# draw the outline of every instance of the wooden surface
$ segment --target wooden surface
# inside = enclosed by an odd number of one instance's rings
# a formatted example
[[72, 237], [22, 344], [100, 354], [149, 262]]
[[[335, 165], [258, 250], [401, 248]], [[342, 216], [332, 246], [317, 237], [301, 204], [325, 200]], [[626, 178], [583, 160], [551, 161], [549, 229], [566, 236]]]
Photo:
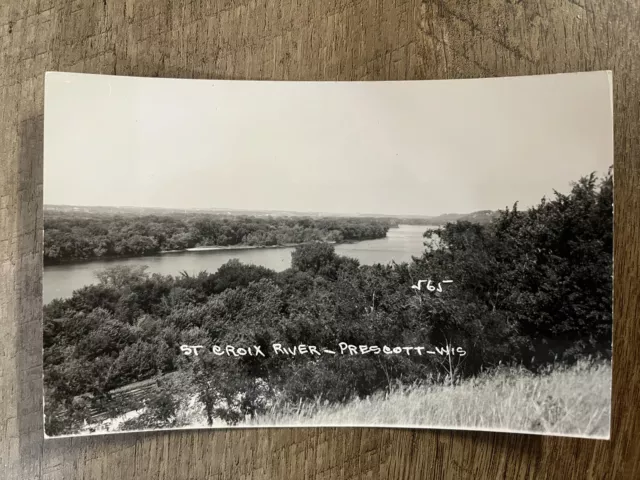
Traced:
[[[0, 4], [0, 444], [0, 479], [41, 479], [344, 479], [613, 478], [640, 479], [640, 82], [640, 2], [620, 0], [444, 0], [437, 1], [383, 0], [125, 0], [3, 0]], [[615, 327], [612, 438], [611, 442], [504, 434], [376, 429], [293, 429], [207, 431], [119, 435], [43, 442], [41, 407], [41, 312], [43, 71], [52, 70], [167, 77], [315, 80], [435, 79], [567, 72], [610, 68], [614, 71], [615, 119]]]

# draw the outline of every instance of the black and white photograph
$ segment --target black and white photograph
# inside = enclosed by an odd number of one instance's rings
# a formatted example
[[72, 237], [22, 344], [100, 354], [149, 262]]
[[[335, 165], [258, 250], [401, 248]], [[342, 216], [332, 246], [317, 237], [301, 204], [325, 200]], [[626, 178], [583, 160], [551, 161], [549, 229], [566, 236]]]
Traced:
[[504, 78], [368, 82], [314, 82], [164, 79], [48, 72], [45, 79], [43, 312], [44, 416], [46, 437], [106, 434], [165, 429], [339, 426], [483, 430], [608, 439], [610, 435], [613, 313], [613, 127], [611, 71]]

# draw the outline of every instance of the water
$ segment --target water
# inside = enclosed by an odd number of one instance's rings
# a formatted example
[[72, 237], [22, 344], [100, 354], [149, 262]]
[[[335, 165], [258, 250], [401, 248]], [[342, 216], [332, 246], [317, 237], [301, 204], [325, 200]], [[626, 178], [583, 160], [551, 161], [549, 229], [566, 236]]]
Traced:
[[[156, 256], [94, 261], [84, 263], [49, 266], [45, 267], [43, 278], [43, 299], [45, 304], [56, 298], [69, 298], [73, 291], [86, 285], [98, 282], [94, 272], [111, 266], [122, 265], [136, 266], [141, 265], [148, 265], [148, 272], [169, 275], [178, 275], [182, 270], [194, 275], [203, 270], [214, 272], [229, 260], [235, 258], [246, 264], [260, 265], [280, 272], [290, 267], [292, 247], [278, 248], [238, 250], [227, 250], [169, 253]], [[386, 237], [381, 239], [368, 240], [350, 244], [340, 244], [335, 247], [337, 254], [358, 259], [361, 264], [371, 265], [377, 263], [387, 264], [393, 260], [399, 263], [411, 261], [411, 256], [420, 256], [423, 250], [423, 232], [430, 227], [411, 225], [400, 225], [399, 227], [390, 229]]]

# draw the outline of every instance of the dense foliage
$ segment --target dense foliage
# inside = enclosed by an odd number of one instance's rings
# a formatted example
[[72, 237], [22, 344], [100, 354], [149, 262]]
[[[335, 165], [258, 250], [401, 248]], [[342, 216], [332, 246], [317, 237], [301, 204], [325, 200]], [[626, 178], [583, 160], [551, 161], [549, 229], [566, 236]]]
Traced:
[[[271, 402], [310, 400], [321, 394], [325, 401], [338, 402], [390, 388], [396, 382], [424, 381], [440, 374], [449, 381], [477, 374], [480, 369], [503, 363], [518, 363], [534, 371], [552, 361], [571, 363], [585, 355], [611, 356], [612, 310], [612, 176], [599, 182], [593, 176], [580, 180], [567, 195], [559, 194], [524, 212], [515, 207], [500, 212], [492, 223], [483, 225], [460, 221], [425, 233], [425, 253], [409, 264], [361, 266], [356, 260], [336, 255], [331, 245], [319, 242], [299, 246], [292, 256], [292, 267], [280, 273], [231, 261], [214, 273], [175, 277], [147, 274], [144, 270], [118, 267], [100, 273], [100, 283], [77, 290], [70, 299], [52, 301], [44, 310], [44, 334], [47, 434], [74, 432], [93, 411], [109, 404], [112, 416], [132, 406], [114, 401], [112, 389], [175, 371], [181, 372], [178, 386], [164, 386], [148, 400], [145, 415], [127, 427], [170, 426], [176, 421], [177, 393], [186, 391], [194, 393], [211, 421], [216, 417], [232, 423], [265, 410]], [[273, 356], [270, 346], [276, 342], [288, 345], [306, 344], [335, 349], [340, 341], [358, 345], [428, 345], [463, 347], [467, 356], [452, 358], [424, 355]], [[180, 355], [180, 345], [261, 346], [267, 357], [231, 357], [202, 354], [196, 358]], [[440, 292], [418, 291], [410, 287], [420, 279], [446, 279], [455, 281]]]
[[162, 251], [179, 250], [201, 246], [269, 246], [295, 244], [315, 241], [336, 242], [383, 238], [394, 222], [387, 219], [347, 218], [273, 217], [228, 217], [223, 215], [191, 214], [176, 214], [135, 216], [101, 213], [47, 212], [44, 223], [44, 265], [62, 262], [115, 257], [153, 255]]

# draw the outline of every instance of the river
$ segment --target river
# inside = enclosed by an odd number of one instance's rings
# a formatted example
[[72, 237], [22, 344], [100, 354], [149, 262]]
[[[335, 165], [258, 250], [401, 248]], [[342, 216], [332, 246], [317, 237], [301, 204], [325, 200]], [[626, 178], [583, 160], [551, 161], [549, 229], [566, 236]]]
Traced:
[[[289, 269], [291, 262], [291, 253], [295, 247], [234, 250], [218, 250], [170, 253], [154, 256], [94, 261], [80, 263], [48, 266], [44, 267], [43, 284], [43, 300], [45, 304], [56, 298], [69, 298], [73, 291], [86, 285], [98, 282], [94, 273], [104, 268], [119, 265], [127, 265], [131, 266], [144, 265], [148, 266], [148, 272], [169, 275], [178, 275], [182, 270], [194, 275], [203, 270], [214, 272], [229, 260], [236, 258], [243, 263], [259, 265], [278, 271]], [[361, 264], [371, 265], [377, 263], [387, 264], [393, 260], [399, 263], [411, 261], [412, 256], [420, 256], [423, 250], [423, 232], [431, 227], [416, 225], [401, 225], [390, 230], [385, 238], [346, 244], [339, 244], [334, 247], [337, 254], [358, 259]]]

